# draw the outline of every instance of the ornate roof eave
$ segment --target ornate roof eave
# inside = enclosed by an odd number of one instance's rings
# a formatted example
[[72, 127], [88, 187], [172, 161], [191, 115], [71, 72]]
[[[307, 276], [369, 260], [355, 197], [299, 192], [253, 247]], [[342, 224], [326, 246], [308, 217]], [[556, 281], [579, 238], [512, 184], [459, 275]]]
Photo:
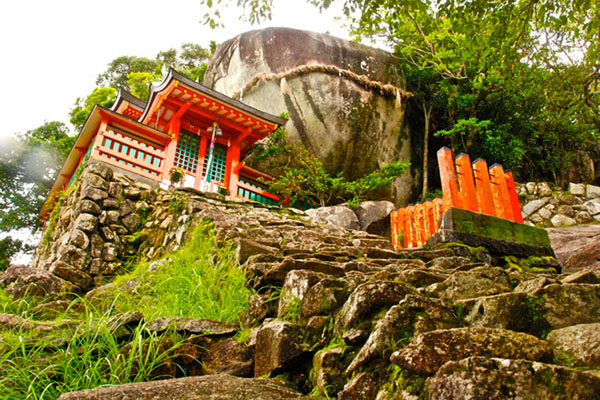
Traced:
[[169, 72], [162, 82], [157, 86], [151, 85], [149, 99], [139, 121], [146, 124], [150, 119], [154, 111], [162, 101], [161, 93], [170, 88], [181, 85], [186, 86], [188, 89], [196, 91], [219, 102], [223, 103], [230, 107], [234, 108], [255, 118], [263, 121], [267, 123], [281, 126], [286, 124], [287, 120], [262, 111], [241, 102], [194, 81], [171, 68]]
[[113, 111], [117, 111], [121, 104], [125, 102], [129, 103], [132, 106], [138, 109], [142, 112], [146, 107], [147, 103], [140, 99], [136, 97], [128, 91], [122, 88], [121, 87], [118, 91], [117, 97], [113, 105], [110, 109]]

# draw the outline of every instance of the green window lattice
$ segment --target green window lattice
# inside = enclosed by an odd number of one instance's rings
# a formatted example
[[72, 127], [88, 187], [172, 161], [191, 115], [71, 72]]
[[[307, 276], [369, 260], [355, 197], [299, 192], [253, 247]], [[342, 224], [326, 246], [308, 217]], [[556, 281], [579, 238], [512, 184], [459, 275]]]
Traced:
[[[226, 164], [227, 154], [227, 147], [219, 143], [215, 143], [214, 154], [213, 152], [212, 168], [211, 173], [209, 177], [209, 181], [214, 180], [219, 182], [223, 182], [225, 177]], [[210, 141], [207, 141], [207, 148], [206, 155], [204, 161], [202, 176], [206, 176], [208, 168], [208, 163], [210, 148]]]
[[200, 137], [189, 132], [185, 131], [181, 131], [177, 145], [174, 164], [178, 167], [190, 172], [195, 173], [197, 168], [198, 157], [200, 145]]

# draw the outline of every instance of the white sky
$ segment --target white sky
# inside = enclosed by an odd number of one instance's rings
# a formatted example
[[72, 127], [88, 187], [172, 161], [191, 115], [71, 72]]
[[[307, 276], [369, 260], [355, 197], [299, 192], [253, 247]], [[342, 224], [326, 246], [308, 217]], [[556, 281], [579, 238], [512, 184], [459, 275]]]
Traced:
[[169, 1], [147, 0], [0, 0], [0, 74], [1, 78], [0, 105], [0, 138], [39, 127], [46, 121], [58, 120], [68, 123], [68, 113], [77, 98], [87, 96], [94, 88], [97, 75], [105, 70], [110, 61], [121, 55], [144, 56], [152, 59], [159, 51], [171, 48], [179, 49], [180, 45], [187, 42], [197, 43], [207, 48], [211, 39], [220, 43], [240, 33], [269, 26], [283, 26], [319, 32], [327, 32], [340, 37], [347, 37], [341, 22], [334, 22], [334, 16], [341, 15], [338, 9], [322, 14], [303, 0], [274, 0], [274, 20], [255, 27], [237, 20], [238, 11], [232, 5], [222, 12], [226, 29], [211, 30], [200, 23], [206, 10], [201, 7], [198, 0], [173, 0]]

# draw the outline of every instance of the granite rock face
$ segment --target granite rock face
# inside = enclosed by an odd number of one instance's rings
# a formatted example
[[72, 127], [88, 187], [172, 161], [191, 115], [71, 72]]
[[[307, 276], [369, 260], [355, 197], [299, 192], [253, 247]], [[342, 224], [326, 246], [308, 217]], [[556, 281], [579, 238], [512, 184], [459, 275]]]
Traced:
[[565, 400], [576, 399], [580, 400], [589, 399], [597, 399], [600, 395], [600, 378], [593, 374], [578, 370], [543, 363], [521, 360], [514, 360], [495, 358], [472, 357], [455, 362], [448, 363], [441, 368], [436, 375], [428, 381], [428, 392], [432, 394], [431, 400], [460, 399], [484, 400], [521, 399], [558, 399]]
[[106, 388], [94, 389], [64, 394], [59, 397], [60, 400], [123, 400], [129, 399], [146, 400], [162, 399], [167, 400], [232, 400], [236, 399], [243, 400], [247, 399], [266, 400], [295, 399], [309, 399], [300, 393], [288, 388], [276, 380], [270, 379], [252, 379], [235, 377], [223, 374], [205, 376], [120, 385]]
[[[291, 142], [301, 143], [321, 159], [330, 172], [342, 171], [347, 178], [354, 179], [392, 161], [411, 161], [410, 135], [403, 123], [406, 104], [401, 97], [385, 95], [339, 74], [312, 72], [271, 80], [263, 79], [244, 93], [239, 92], [258, 74], [281, 74], [303, 66], [327, 65], [350, 71], [374, 81], [404, 87], [404, 81], [395, 68], [395, 59], [388, 53], [327, 35], [285, 28], [268, 28], [244, 33], [220, 45], [209, 63], [204, 82], [208, 86], [229, 96], [240, 94], [243, 102], [275, 115], [288, 113], [289, 117], [286, 127]], [[406, 203], [411, 194], [412, 177], [408, 174], [395, 181], [393, 197], [396, 204]]]

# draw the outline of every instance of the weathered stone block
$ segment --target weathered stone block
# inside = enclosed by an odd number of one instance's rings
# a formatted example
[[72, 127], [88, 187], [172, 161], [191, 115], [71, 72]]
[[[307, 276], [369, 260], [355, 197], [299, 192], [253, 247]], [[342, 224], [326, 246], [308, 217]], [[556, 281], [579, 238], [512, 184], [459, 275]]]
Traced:
[[85, 213], [81, 213], [77, 218], [74, 223], [74, 228], [80, 230], [84, 232], [90, 233], [94, 231], [98, 223], [98, 217], [94, 216], [95, 215]]
[[115, 261], [117, 259], [118, 255], [118, 251], [115, 245], [111, 243], [105, 243], [103, 247], [102, 254], [102, 259], [107, 262]]
[[585, 194], [585, 184], [579, 183], [574, 183], [570, 182], [568, 187], [568, 191], [572, 194], [576, 196], [584, 196]]
[[89, 274], [86, 273], [79, 269], [60, 261], [56, 261], [50, 268], [50, 271], [55, 275], [68, 281], [72, 283], [80, 288], [85, 290], [90, 288], [93, 282]]
[[302, 270], [291, 270], [286, 276], [282, 289], [280, 298], [278, 304], [278, 310], [277, 314], [278, 318], [281, 318], [291, 311], [299, 313], [301, 301], [312, 286], [324, 278], [324, 275], [312, 271]]
[[303, 343], [303, 332], [301, 327], [290, 323], [286, 321], [273, 320], [264, 324], [257, 333], [255, 352], [255, 368], [254, 375], [258, 377], [268, 374], [275, 373], [302, 354], [304, 352]]
[[85, 270], [88, 266], [91, 259], [90, 254], [86, 251], [78, 248], [72, 245], [70, 245], [62, 249], [58, 256], [58, 260], [62, 261], [80, 270]]
[[459, 329], [441, 330], [424, 333], [414, 338], [404, 349], [394, 353], [391, 358], [392, 362], [415, 373], [426, 375], [432, 375], [448, 361], [455, 361], [474, 356], [495, 357], [536, 361], [551, 361], [553, 353], [552, 349], [548, 342], [527, 334], [501, 329], [479, 328], [457, 328]]
[[592, 199], [600, 197], [600, 186], [591, 185], [587, 184], [589, 185], [586, 185], [586, 198], [588, 199]]
[[[567, 327], [551, 331], [548, 336], [547, 340], [554, 346], [561, 351], [566, 352], [569, 356], [574, 358], [576, 366], [600, 367], [600, 323], [593, 323], [589, 324], [581, 324]], [[556, 357], [560, 360], [560, 354]]]
[[134, 213], [132, 213], [122, 218], [122, 222], [125, 227], [132, 233], [136, 230], [141, 220], [139, 215]]
[[122, 196], [123, 190], [123, 186], [121, 183], [117, 182], [110, 182], [109, 185], [108, 190], [108, 194], [113, 198], [118, 199]]
[[344, 331], [358, 323], [369, 322], [370, 317], [372, 318], [376, 312], [383, 308], [386, 309], [396, 304], [409, 294], [418, 294], [415, 289], [405, 284], [397, 282], [378, 282], [376, 283], [366, 283], [358, 286], [352, 293], [344, 304], [337, 317], [337, 322], [336, 327], [339, 332]]
[[103, 190], [92, 187], [88, 187], [86, 188], [81, 190], [81, 198], [84, 199], [90, 199], [93, 201], [98, 202], [107, 198], [108, 196], [107, 192]]
[[276, 254], [278, 251], [278, 249], [273, 247], [264, 245], [250, 239], [240, 238], [238, 241], [236, 252], [236, 258], [239, 264], [245, 263], [248, 259], [250, 257], [257, 254]]
[[81, 230], [77, 229], [73, 229], [73, 230], [70, 235], [70, 243], [81, 249], [86, 250], [90, 244], [90, 240], [86, 234]]
[[94, 202], [95, 201], [87, 200], [82, 200], [78, 203], [79, 205], [79, 209], [80, 213], [84, 213], [91, 214], [96, 216], [100, 215], [101, 211], [102, 211], [99, 205]]
[[591, 323], [600, 322], [600, 286], [592, 284], [553, 284], [545, 287], [542, 293], [542, 301], [539, 307], [539, 313], [548, 323], [551, 327], [556, 329], [578, 324]]
[[4, 288], [5, 292], [17, 298], [22, 298], [26, 294], [29, 296], [50, 296], [57, 295], [61, 293], [67, 293], [76, 291], [75, 286], [71, 283], [62, 279], [48, 271], [24, 266], [11, 266], [0, 275], [0, 287]]
[[121, 201], [119, 205], [119, 209], [121, 217], [127, 216], [133, 212], [135, 207], [133, 203], [130, 199], [126, 199], [122, 201]]
[[115, 210], [119, 209], [119, 204], [117, 200], [109, 197], [109, 198], [104, 199], [102, 205], [103, 203], [103, 209], [108, 210]]
[[547, 232], [544, 230], [507, 220], [461, 209], [451, 208], [440, 218], [440, 229], [426, 242], [431, 245], [443, 242], [452, 242], [459, 241], [475, 247], [483, 246], [493, 253], [506, 255], [510, 254], [522, 256], [539, 256], [554, 255]]
[[448, 363], [441, 368], [433, 378], [427, 379], [427, 398], [434, 400], [460, 399], [481, 400], [528, 399], [584, 400], [600, 398], [600, 377], [587, 372], [538, 362], [497, 358], [472, 357], [462, 360]]

